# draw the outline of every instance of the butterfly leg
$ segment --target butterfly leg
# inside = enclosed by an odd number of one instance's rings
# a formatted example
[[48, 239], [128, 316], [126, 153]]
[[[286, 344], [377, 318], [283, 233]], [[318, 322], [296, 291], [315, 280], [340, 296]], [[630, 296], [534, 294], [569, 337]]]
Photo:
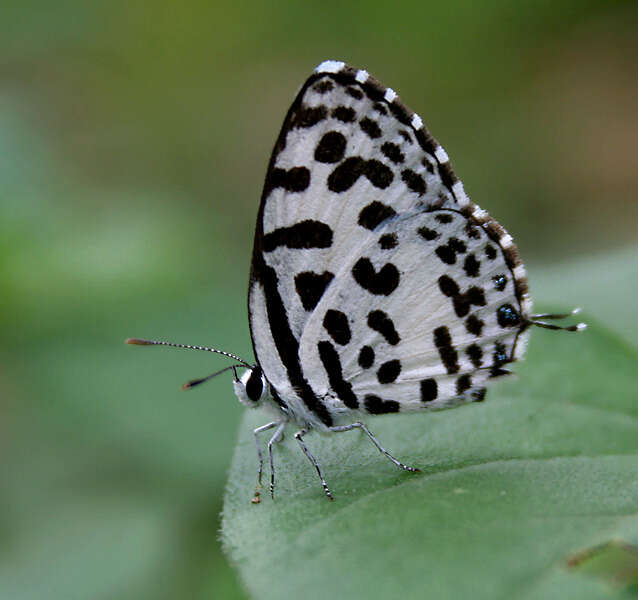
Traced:
[[270, 495], [274, 500], [275, 473], [273, 455], [273, 445], [281, 440], [283, 431], [286, 425], [286, 421], [284, 421], [279, 423], [275, 432], [269, 441], [268, 444], [269, 461], [271, 474], [270, 485]]
[[310, 430], [305, 428], [296, 433], [294, 437], [297, 440], [306, 456], [310, 461], [315, 468], [318, 475], [321, 481], [322, 486], [324, 491], [329, 500], [334, 500], [332, 495], [322, 474], [321, 470], [317, 461], [313, 455], [310, 452], [303, 441], [303, 436]]
[[387, 451], [385, 449], [378, 441], [364, 423], [360, 422], [356, 422], [348, 425], [331, 427], [330, 430], [334, 432], [340, 432], [349, 431], [356, 428], [359, 428], [363, 430], [371, 441], [382, 454], [383, 454], [398, 467], [404, 470], [412, 472], [420, 472], [420, 469], [408, 466], [398, 460]]
[[260, 495], [262, 483], [263, 463], [263, 456], [259, 441], [259, 434], [272, 428], [278, 425], [278, 422], [274, 421], [257, 428], [252, 431], [255, 439], [258, 461], [258, 472], [257, 483], [254, 496], [252, 502], [256, 504], [260, 502]]

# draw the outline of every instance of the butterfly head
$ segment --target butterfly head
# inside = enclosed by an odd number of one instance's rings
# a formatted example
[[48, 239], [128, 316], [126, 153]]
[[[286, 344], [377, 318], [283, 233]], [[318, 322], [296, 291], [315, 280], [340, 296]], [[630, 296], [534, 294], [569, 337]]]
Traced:
[[248, 368], [241, 378], [237, 378], [233, 383], [235, 393], [240, 402], [246, 406], [252, 408], [259, 406], [262, 402], [270, 397], [270, 387], [260, 367], [256, 365]]

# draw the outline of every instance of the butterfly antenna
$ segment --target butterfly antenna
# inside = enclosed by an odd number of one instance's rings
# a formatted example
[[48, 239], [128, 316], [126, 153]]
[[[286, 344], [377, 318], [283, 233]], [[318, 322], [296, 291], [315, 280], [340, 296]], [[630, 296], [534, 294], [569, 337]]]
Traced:
[[191, 388], [201, 384], [221, 374], [232, 369], [237, 380], [237, 375], [235, 369], [241, 367], [245, 367], [245, 365], [241, 364], [234, 365], [228, 366], [214, 373], [203, 378], [197, 379], [192, 380], [187, 382], [182, 385], [182, 389], [185, 390], [191, 389]]
[[130, 338], [125, 341], [125, 343], [133, 345], [142, 345], [146, 346], [151, 345], [167, 346], [186, 349], [192, 349], [216, 353], [233, 359], [237, 361], [247, 368], [253, 368], [250, 364], [236, 355], [232, 353], [209, 347], [181, 344], [164, 341], [140, 339], [138, 338]]
[[532, 320], [529, 322], [533, 325], [543, 328], [554, 330], [561, 330], [573, 332], [582, 331], [587, 328], [587, 324], [582, 322], [575, 325], [567, 326], [560, 326], [548, 323], [542, 321]]
[[570, 317], [581, 312], [581, 308], [576, 308], [567, 313], [546, 313], [530, 315], [529, 323], [536, 326], [552, 330], [561, 330], [573, 332], [582, 331], [587, 328], [587, 324], [582, 322], [575, 325], [565, 326], [559, 326], [552, 323], [548, 323], [540, 319], [556, 320]]
[[569, 317], [579, 313], [582, 311], [582, 308], [578, 307], [567, 313], [547, 313], [537, 314], [531, 315], [531, 319], [548, 319], [552, 320], [568, 318]]

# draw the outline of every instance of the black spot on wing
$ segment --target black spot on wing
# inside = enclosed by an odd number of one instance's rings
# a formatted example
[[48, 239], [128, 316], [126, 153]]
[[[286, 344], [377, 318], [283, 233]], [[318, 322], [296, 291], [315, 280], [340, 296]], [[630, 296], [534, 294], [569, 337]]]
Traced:
[[389, 233], [383, 235], [379, 238], [378, 243], [382, 250], [386, 250], [395, 248], [398, 244], [398, 239], [396, 233]]
[[387, 115], [387, 110], [385, 106], [380, 102], [375, 102], [373, 106], [373, 109], [383, 115]]
[[461, 240], [454, 237], [448, 239], [447, 244], [443, 244], [436, 248], [435, 252], [441, 261], [446, 264], [451, 265], [456, 263], [457, 254], [465, 253], [467, 250], [466, 244]]
[[378, 310], [374, 310], [369, 313], [367, 319], [368, 326], [382, 335], [389, 344], [394, 345], [398, 344], [400, 340], [399, 335], [396, 330], [393, 321], [384, 311]]
[[332, 172], [328, 177], [327, 181], [328, 189], [333, 192], [340, 193], [349, 189], [359, 178], [364, 173], [367, 164], [365, 160], [360, 157], [353, 156], [348, 158], [335, 169]]
[[484, 322], [475, 315], [471, 313], [465, 322], [466, 329], [469, 333], [478, 337], [481, 336]]
[[332, 90], [334, 86], [333, 82], [329, 79], [323, 79], [313, 86], [313, 90], [320, 94], [324, 94]]
[[329, 309], [324, 316], [323, 325], [326, 330], [335, 342], [341, 345], [346, 345], [351, 340], [351, 333], [347, 317], [343, 312], [331, 309]]
[[334, 274], [326, 271], [321, 274], [310, 272], [301, 272], [295, 276], [295, 288], [305, 310], [310, 311], [314, 309], [318, 303], [326, 289], [334, 277]]
[[352, 275], [355, 281], [364, 289], [375, 295], [383, 295], [388, 296], [398, 287], [400, 278], [398, 269], [391, 263], [386, 263], [377, 273], [369, 258], [364, 257], [359, 259], [352, 269]]
[[315, 150], [314, 156], [316, 161], [323, 163], [335, 163], [342, 160], [345, 152], [346, 144], [346, 138], [342, 133], [335, 131], [330, 131], [323, 135]]
[[292, 118], [290, 125], [291, 129], [298, 128], [309, 128], [315, 125], [321, 121], [327, 118], [328, 112], [326, 106], [322, 105], [314, 107], [301, 105]]
[[392, 182], [394, 177], [391, 169], [381, 162], [374, 159], [367, 161], [367, 162], [365, 175], [374, 186], [381, 189], [387, 188]]
[[412, 138], [407, 130], [399, 130], [398, 132], [399, 134], [407, 143], [412, 144], [413, 142]]
[[518, 313], [514, 307], [510, 304], [504, 304], [498, 308], [496, 312], [497, 316], [497, 321], [500, 326], [504, 328], [509, 327], [515, 327], [520, 325], [521, 321], [520, 317]]
[[419, 228], [417, 232], [422, 237], [427, 241], [432, 241], [440, 237], [440, 233], [434, 230], [424, 226]]
[[423, 177], [410, 169], [406, 169], [401, 172], [402, 179], [407, 186], [411, 191], [420, 195], [425, 194], [426, 190], [426, 183]]
[[506, 369], [502, 369], [494, 367], [490, 369], [490, 373], [489, 377], [490, 379], [502, 377], [510, 375], [512, 375], [512, 372]]
[[461, 293], [458, 284], [452, 278], [447, 275], [441, 275], [438, 281], [441, 292], [446, 296], [452, 299], [455, 312], [459, 317], [465, 317], [469, 312], [472, 305], [481, 306], [486, 306], [486, 301], [483, 289], [479, 287], [475, 286], [470, 287], [465, 293]]
[[507, 354], [506, 348], [504, 344], [500, 342], [496, 342], [494, 345], [494, 349], [492, 357], [493, 358], [493, 362], [492, 366], [497, 368], [502, 366], [504, 364], [511, 362]]
[[452, 343], [452, 340], [448, 328], [442, 325], [433, 331], [434, 343], [438, 350], [441, 359], [448, 373], [453, 374], [459, 371], [458, 354]]
[[465, 226], [465, 231], [468, 237], [472, 238], [473, 239], [480, 239], [481, 235], [480, 237], [479, 229], [475, 226], [469, 221], [468, 221]]
[[364, 118], [360, 120], [359, 124], [361, 128], [370, 138], [375, 139], [381, 137], [382, 132], [377, 122], [373, 120], [368, 117], [364, 117]]
[[485, 398], [486, 394], [486, 390], [487, 391], [485, 387], [480, 387], [472, 391], [471, 396], [474, 402], [483, 402]]
[[384, 142], [380, 148], [381, 152], [390, 160], [394, 163], [397, 164], [404, 162], [405, 156], [400, 149], [398, 145], [391, 142]]
[[373, 201], [361, 210], [358, 219], [358, 224], [366, 229], [373, 230], [382, 222], [396, 215], [395, 209], [378, 201]]
[[424, 166], [429, 173], [433, 175], [434, 171], [433, 165], [428, 159], [424, 157], [421, 161], [422, 166]]
[[356, 409], [359, 405], [358, 399], [352, 390], [352, 385], [343, 379], [343, 373], [341, 364], [338, 353], [330, 341], [322, 341], [318, 343], [318, 349], [319, 355], [326, 372], [331, 387], [340, 400], [350, 409]]
[[289, 192], [300, 192], [306, 190], [310, 183], [310, 171], [305, 167], [294, 167], [288, 170], [277, 168], [273, 168], [268, 174], [265, 185], [264, 194], [268, 195], [273, 189], [282, 188]]
[[339, 106], [332, 110], [332, 116], [342, 122], [346, 123], [350, 123], [354, 121], [356, 114], [354, 110], [350, 107], [343, 106]]
[[450, 297], [454, 297], [460, 294], [460, 289], [458, 285], [452, 278], [447, 275], [440, 276], [438, 281], [440, 290], [445, 296]]
[[391, 383], [395, 381], [399, 375], [401, 371], [401, 365], [400, 361], [395, 359], [382, 363], [377, 372], [377, 378], [380, 384], [384, 384]]
[[375, 359], [375, 354], [373, 348], [368, 345], [364, 345], [360, 350], [358, 358], [358, 363], [362, 368], [366, 369], [370, 368], [373, 364]]
[[471, 388], [472, 384], [470, 374], [463, 374], [457, 379], [456, 384], [456, 393], [459, 395], [463, 394], [466, 391]]
[[486, 257], [490, 260], [494, 260], [496, 258], [497, 254], [496, 250], [495, 249], [492, 245], [488, 244], [485, 248], [485, 253]]
[[317, 221], [309, 220], [305, 220], [289, 227], [285, 227], [279, 228], [263, 236], [263, 248], [264, 252], [270, 252], [279, 247], [285, 247], [293, 249], [327, 248], [332, 245], [333, 234], [332, 230], [327, 224]]
[[443, 224], [448, 224], [452, 222], [453, 218], [451, 214], [446, 212], [442, 212], [444, 213], [439, 213], [435, 215], [435, 219], [439, 222]]
[[482, 363], [482, 359], [483, 353], [481, 348], [477, 344], [472, 344], [466, 349], [466, 353], [470, 359], [473, 366], [477, 369], [481, 367]]
[[500, 275], [493, 276], [492, 279], [495, 289], [499, 291], [503, 291], [505, 288], [507, 284], [507, 277], [503, 274], [498, 274]]
[[469, 254], [466, 258], [464, 262], [464, 270], [468, 277], [478, 277], [480, 273], [480, 262], [476, 258], [474, 254]]
[[464, 293], [453, 299], [454, 306], [457, 316], [462, 317], [467, 315], [472, 305], [477, 306], [486, 306], [486, 301], [483, 288], [472, 286]]
[[361, 176], [365, 176], [377, 188], [384, 189], [388, 187], [393, 179], [393, 174], [390, 168], [379, 161], [372, 159], [367, 161], [362, 158], [357, 156], [349, 157], [336, 167], [328, 177], [327, 184], [330, 191], [338, 193], [346, 191], [352, 187]]
[[436, 380], [432, 378], [428, 378], [421, 381], [420, 383], [421, 401], [425, 403], [430, 402], [436, 399], [438, 395], [438, 386]]
[[363, 97], [363, 93], [358, 87], [352, 86], [350, 86], [346, 88], [346, 93], [352, 97], [358, 100], [362, 99]]
[[395, 413], [399, 412], [400, 406], [398, 402], [391, 400], [384, 400], [377, 396], [369, 394], [364, 397], [364, 406], [366, 411], [371, 414], [378, 414]]

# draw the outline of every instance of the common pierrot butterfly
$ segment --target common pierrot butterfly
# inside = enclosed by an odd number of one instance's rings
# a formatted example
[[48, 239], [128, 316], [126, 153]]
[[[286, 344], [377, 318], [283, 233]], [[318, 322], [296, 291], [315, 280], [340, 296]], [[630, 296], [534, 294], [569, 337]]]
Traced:
[[[369, 415], [444, 409], [484, 400], [487, 384], [510, 373], [506, 367], [523, 356], [531, 325], [573, 331], [584, 329], [584, 324], [561, 327], [538, 320], [563, 318], [573, 313], [534, 315], [524, 266], [511, 236], [483, 210], [470, 201], [450, 165], [447, 153], [426, 130], [420, 117], [401, 103], [395, 91], [385, 87], [364, 70], [356, 70], [339, 61], [322, 62], [302, 87], [289, 110], [271, 156], [257, 219], [248, 296], [249, 319], [256, 364], [218, 349], [131, 338], [128, 343], [194, 348], [223, 354], [238, 362], [220, 371], [232, 370], [236, 397], [248, 407], [269, 406], [277, 417], [254, 431], [259, 465], [254, 503], [260, 499], [263, 460], [258, 434], [275, 429], [268, 444], [270, 463], [270, 493], [274, 493], [275, 474], [272, 451], [288, 423], [297, 426], [296, 441], [316, 469], [327, 497], [333, 499], [318, 463], [303, 440], [310, 430], [333, 434], [359, 428], [390, 461], [407, 472], [419, 470], [403, 464], [384, 449], [361, 420]], [[189, 388], [220, 373], [185, 384]]]

